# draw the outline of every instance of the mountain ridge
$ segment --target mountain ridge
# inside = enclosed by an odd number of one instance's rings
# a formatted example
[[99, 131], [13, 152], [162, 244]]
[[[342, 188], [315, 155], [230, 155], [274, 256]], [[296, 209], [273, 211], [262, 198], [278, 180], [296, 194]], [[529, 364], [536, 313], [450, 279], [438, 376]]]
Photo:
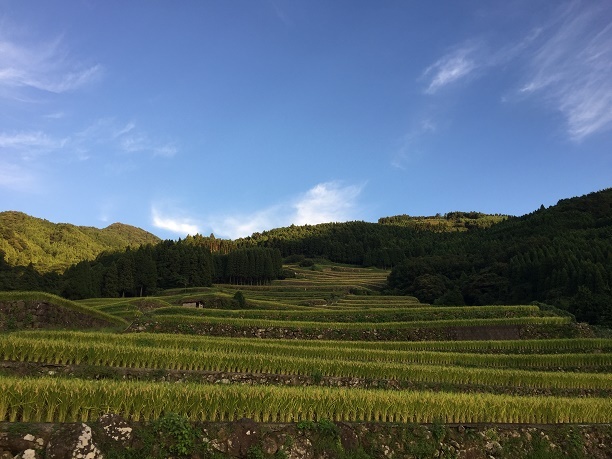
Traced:
[[31, 263], [35, 269], [41, 272], [57, 271], [61, 272], [68, 267], [80, 261], [93, 259], [102, 252], [122, 250], [128, 247], [137, 247], [144, 244], [156, 244], [162, 239], [138, 227], [117, 222], [101, 229], [90, 226], [79, 226], [69, 223], [55, 223], [17, 211], [11, 210], [0, 212], [0, 251], [4, 253], [4, 261], [12, 265], [26, 266]]

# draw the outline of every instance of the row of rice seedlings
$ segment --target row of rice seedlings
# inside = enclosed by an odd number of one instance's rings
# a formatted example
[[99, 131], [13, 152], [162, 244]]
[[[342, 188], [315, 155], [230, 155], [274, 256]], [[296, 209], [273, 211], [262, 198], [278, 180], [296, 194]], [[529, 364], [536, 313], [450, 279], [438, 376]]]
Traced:
[[316, 279], [333, 277], [350, 278], [383, 279], [387, 278], [389, 271], [381, 270], [377, 271], [373, 270], [365, 269], [360, 270], [356, 269], [351, 270], [338, 268], [337, 267], [318, 269], [313, 269], [310, 267], [303, 267], [292, 265], [287, 266], [287, 268], [292, 270], [296, 273]]
[[122, 318], [127, 321], [130, 322], [142, 316], [143, 314], [142, 312], [138, 311], [120, 311], [113, 314], [113, 315], [117, 317]]
[[75, 301], [75, 303], [83, 305], [105, 312], [113, 314], [115, 312], [122, 309], [120, 308], [137, 310], [144, 303], [149, 307], [168, 307], [172, 306], [172, 303], [156, 297], [147, 297], [143, 298], [136, 298], [124, 299], [110, 298], [112, 299], [104, 298], [88, 299]]
[[169, 297], [183, 294], [188, 293], [192, 294], [195, 293], [208, 293], [217, 291], [215, 287], [181, 287], [177, 288], [164, 289], [162, 293], [163, 297]]
[[[419, 352], [420, 351], [501, 354], [516, 354], [595, 353], [612, 353], [612, 339], [602, 338], [558, 338], [556, 339], [499, 340], [431, 341], [349, 341], [319, 340], [284, 340], [282, 345], [319, 348], [321, 347], [352, 348], [367, 350]], [[240, 340], [255, 340], [261, 342], [277, 343], [277, 340], [268, 339], [244, 338]], [[205, 337], [208, 339], [236, 339], [234, 338]]]
[[[410, 364], [449, 365], [488, 368], [548, 369], [561, 370], [584, 368], [600, 372], [612, 368], [612, 353], [570, 354], [491, 354], [452, 352], [383, 350], [336, 346], [322, 347], [288, 345], [285, 341], [265, 342], [258, 340], [186, 340], [170, 339], [166, 341], [139, 335], [135, 336], [124, 335], [120, 337], [102, 336], [95, 341], [85, 334], [83, 338], [76, 336], [70, 342], [94, 344], [95, 342], [116, 345], [124, 345], [154, 347], [170, 349], [193, 350], [212, 352], [224, 352], [229, 354], [250, 353], [264, 353], [270, 355], [316, 359], [338, 359], [346, 361], [387, 362]], [[26, 338], [42, 345], [46, 339], [39, 336]], [[16, 338], [6, 338], [6, 343], [10, 342]], [[13, 355], [13, 360], [21, 357]]]
[[[548, 367], [563, 368], [592, 367], [604, 368], [612, 365], [612, 339], [581, 339], [574, 343], [570, 340], [556, 340], [552, 343], [543, 340], [523, 341], [507, 341], [491, 349], [517, 351], [511, 345], [523, 345], [528, 342], [534, 347], [533, 352], [514, 352], [510, 353], [492, 352], [484, 353], [486, 341], [466, 342], [474, 347], [471, 352], [460, 348], [454, 351], [441, 346], [437, 349], [429, 350], [427, 346], [416, 346], [410, 349], [384, 349], [384, 341], [378, 346], [371, 342], [348, 342], [300, 340], [267, 340], [248, 338], [239, 340], [222, 337], [190, 337], [183, 339], [176, 335], [136, 334], [131, 336], [130, 343], [137, 345], [154, 345], [165, 347], [217, 350], [228, 352], [264, 352], [272, 354], [295, 355], [296, 349], [302, 356], [336, 358], [347, 360], [380, 361], [412, 363], [471, 365], [498, 367]], [[129, 335], [122, 335], [116, 342], [124, 342]], [[431, 342], [432, 346], [445, 342]], [[543, 353], [553, 350], [558, 353]], [[453, 341], [446, 344], [458, 343]], [[561, 352], [566, 347], [566, 352]], [[493, 345], [497, 342], [489, 342]]]
[[256, 341], [243, 342], [226, 341], [224, 342], [208, 342], [201, 350], [225, 352], [230, 353], [265, 353], [271, 355], [317, 359], [337, 359], [346, 361], [389, 362], [408, 364], [448, 365], [491, 368], [551, 369], [558, 370], [584, 368], [599, 371], [612, 369], [612, 353], [568, 354], [493, 354], [423, 351], [404, 351], [360, 349], [359, 348], [290, 346], [285, 345], [281, 342], [271, 343], [263, 343]]
[[418, 308], [429, 307], [432, 306], [426, 303], [412, 302], [384, 302], [384, 300], [380, 300], [373, 298], [366, 302], [344, 302], [341, 300], [334, 303], [337, 307], [349, 309], [386, 309], [388, 310], [398, 309]]
[[358, 295], [350, 294], [345, 296], [342, 300], [344, 302], [356, 302], [354, 303], [372, 301], [370, 300], [374, 298], [382, 301], [389, 302], [418, 302], [418, 298], [411, 296], [385, 295]]
[[251, 319], [216, 317], [202, 317], [184, 314], [180, 315], [155, 315], [154, 320], [174, 325], [186, 324], [193, 325], [214, 325], [218, 324], [236, 327], [275, 328], [290, 329], [315, 330], [345, 330], [358, 331], [362, 330], [373, 332], [380, 330], [399, 330], [427, 328], [489, 327], [494, 326], [533, 325], [562, 325], [571, 323], [571, 317], [522, 317], [500, 318], [474, 319], [428, 320], [405, 322], [335, 322], [289, 321], [264, 319]]
[[[274, 301], [282, 301], [287, 303], [306, 302], [314, 300], [322, 300], [326, 302], [332, 301], [331, 302], [336, 309], [385, 309], [390, 310], [396, 308], [416, 308], [430, 306], [430, 305], [416, 301], [396, 302], [386, 302], [377, 298], [376, 296], [372, 296], [368, 301], [358, 302], [344, 302], [341, 298], [317, 294], [316, 296], [291, 299], [286, 298], [281, 294], [275, 297], [270, 296], [265, 298]], [[248, 296], [249, 299], [254, 297]]]
[[300, 286], [309, 286], [314, 289], [315, 288], [321, 289], [331, 285], [338, 289], [343, 288], [349, 292], [350, 289], [364, 290], [374, 292], [380, 291], [385, 286], [385, 282], [368, 282], [361, 280], [345, 279], [347, 280], [339, 279], [334, 279], [318, 280], [314, 281], [309, 279], [293, 279], [281, 281], [287, 285]]
[[[356, 305], [363, 304], [369, 304], [374, 302], [386, 305], [391, 303], [396, 304], [419, 304], [419, 299], [410, 296], [382, 295], [377, 292], [371, 292], [371, 294], [365, 294], [359, 295], [348, 293], [344, 293], [338, 300], [338, 304]], [[303, 290], [273, 291], [264, 291], [251, 293], [252, 295], [281, 296], [284, 298], [301, 297], [309, 297], [316, 296], [325, 297], [329, 292], [319, 292], [312, 290], [305, 291]]]
[[247, 292], [245, 296], [249, 304], [255, 304], [259, 306], [261, 304], [266, 304], [266, 302], [270, 302], [273, 304], [281, 304], [286, 308], [288, 305], [301, 307], [305, 304], [309, 304], [312, 302], [317, 302], [321, 304], [327, 304], [328, 300], [332, 298], [332, 294], [323, 294], [316, 292], [311, 295], [304, 295], [299, 293], [294, 295], [288, 295], [273, 293], [275, 294], [266, 294]]
[[97, 309], [103, 306], [107, 306], [117, 304], [122, 304], [126, 302], [126, 299], [110, 298], [87, 298], [89, 299], [76, 300], [75, 303], [92, 308]]
[[505, 386], [535, 388], [574, 389], [588, 390], [593, 389], [612, 390], [612, 375], [593, 373], [556, 373], [537, 371], [471, 368], [447, 366], [355, 361], [346, 361], [338, 359], [309, 358], [248, 352], [231, 354], [223, 351], [213, 351], [209, 352], [98, 343], [72, 343], [57, 341], [38, 341], [19, 338], [13, 338], [0, 341], [0, 356], [5, 360], [31, 361], [52, 364], [85, 364], [102, 366], [192, 371], [204, 371], [250, 373], [260, 373], [307, 376], [316, 373], [332, 377], [350, 377], [399, 380], [436, 384]]
[[[290, 300], [298, 300], [324, 298], [329, 296], [331, 292], [307, 291], [300, 290], [294, 291], [281, 292], [265, 290], [267, 291], [257, 291], [253, 290], [249, 292], [249, 298], [270, 299], [276, 299], [280, 298]], [[236, 287], [234, 292], [240, 290], [240, 288]]]
[[97, 418], [104, 413], [115, 413], [134, 421], [151, 421], [171, 412], [184, 416], [193, 421], [232, 421], [245, 417], [251, 418], [258, 422], [291, 422], [326, 419], [337, 421], [448, 423], [527, 423], [548, 424], [571, 423], [608, 423], [612, 421], [612, 404], [609, 399], [597, 398], [538, 397], [482, 394], [447, 393], [424, 391], [394, 391], [336, 388], [180, 384], [118, 381], [94, 381], [73, 379], [29, 378], [0, 377], [0, 419], [15, 422], [86, 422]]
[[119, 303], [107, 305], [102, 306], [98, 307], [98, 310], [114, 315], [119, 312], [124, 312], [129, 311], [134, 312], [140, 310], [134, 305], [126, 302], [127, 303]]
[[52, 339], [84, 342], [89, 341], [125, 342], [144, 345], [180, 348], [196, 348], [215, 346], [223, 346], [227, 348], [241, 343], [245, 345], [257, 344], [281, 345], [287, 347], [326, 348], [392, 351], [405, 351], [412, 352], [419, 351], [500, 354], [507, 354], [606, 353], [612, 352], [612, 339], [600, 338], [573, 338], [518, 340], [438, 341], [402, 341], [398, 342], [372, 341], [297, 340], [283, 340], [282, 343], [273, 339], [221, 337], [155, 333], [112, 334], [105, 332], [82, 331], [38, 330], [14, 332], [13, 336], [33, 337], [39, 339]]
[[[292, 280], [273, 281], [271, 285], [251, 285], [221, 284], [216, 284], [217, 288], [223, 291], [237, 290], [246, 291], [266, 292], [264, 291], [281, 293], [288, 292], [311, 292], [326, 293], [339, 292], [348, 293], [348, 289], [346, 286], [338, 287], [339, 286], [329, 284], [317, 286], [314, 284], [310, 285], [308, 280], [290, 279]], [[293, 282], [297, 285], [292, 285]]]
[[372, 323], [387, 322], [401, 322], [443, 320], [470, 319], [512, 318], [521, 317], [543, 317], [553, 315], [548, 312], [541, 312], [537, 306], [466, 306], [462, 307], [435, 307], [385, 309], [346, 309], [324, 310], [312, 308], [285, 310], [272, 310], [242, 309], [238, 310], [200, 309], [187, 310], [181, 307], [159, 308], [154, 311], [154, 315], [186, 315], [270, 320], [324, 322], [368, 322]]
[[330, 270], [317, 271], [316, 269], [309, 272], [300, 272], [311, 280], [322, 282], [341, 282], [364, 283], [382, 283], [386, 282], [388, 276], [385, 272], [379, 273], [358, 273], [342, 272]]
[[[349, 292], [347, 288], [343, 286], [336, 288], [330, 288], [326, 286], [320, 290], [301, 287], [284, 287], [280, 285], [267, 286], [261, 289], [254, 289], [250, 290], [251, 294], [255, 296], [270, 297], [284, 296], [287, 294], [286, 298], [299, 297], [323, 297], [332, 293], [339, 293], [343, 296], [348, 294]], [[233, 290], [242, 290], [241, 286], [233, 286]], [[229, 291], [226, 287], [223, 291]], [[281, 282], [288, 282], [286, 281], [278, 281]]]
[[[91, 340], [86, 334], [84, 339], [77, 335], [65, 342], [93, 345], [100, 343], [117, 346], [143, 346], [150, 348], [175, 349], [189, 351], [223, 352], [229, 354], [264, 354], [277, 356], [349, 361], [382, 362], [409, 364], [448, 365], [487, 368], [550, 369], [561, 370], [584, 368], [600, 372], [612, 368], [612, 353], [534, 354], [491, 354], [450, 352], [383, 350], [336, 346], [332, 347], [287, 345], [285, 341], [265, 342], [258, 340], [178, 340], [174, 339], [162, 340], [140, 336], [123, 335], [114, 337], [100, 335], [99, 340]], [[16, 341], [27, 348], [26, 340], [33, 341], [28, 350], [34, 352], [36, 346], [45, 346], [45, 341], [49, 341], [50, 350], [56, 341], [39, 337], [29, 337], [19, 338], [15, 336], [0, 339], [0, 349], [4, 346], [9, 347]], [[10, 355], [12, 360], [21, 360], [22, 356], [15, 351]], [[27, 360], [35, 358], [31, 353]]]
[[[250, 295], [246, 300], [249, 308], [256, 308], [261, 310], [282, 312], [287, 311], [308, 311], [312, 309], [308, 306], [300, 305], [293, 304], [280, 297], [276, 300], [252, 298]], [[262, 313], [263, 316], [266, 313]]]
[[[257, 310], [261, 311], [262, 315], [267, 311], [271, 311], [270, 313], [277, 311], [281, 312], [285, 311], [302, 310], [309, 310], [308, 307], [300, 305], [293, 304], [284, 300], [275, 301], [269, 300], [255, 299], [249, 296], [246, 299], [249, 308], [254, 308]], [[239, 311], [241, 310], [231, 309], [231, 302], [228, 307], [222, 307], [206, 306], [202, 309], [197, 309], [202, 313], [207, 310], [209, 315], [224, 314], [219, 311], [230, 311], [234, 310]], [[203, 299], [195, 297], [197, 298], [186, 298], [182, 299], [181, 303], [186, 303], [199, 301]], [[181, 310], [181, 307], [169, 305], [165, 308], [160, 308], [157, 310], [173, 310], [169, 308]]]

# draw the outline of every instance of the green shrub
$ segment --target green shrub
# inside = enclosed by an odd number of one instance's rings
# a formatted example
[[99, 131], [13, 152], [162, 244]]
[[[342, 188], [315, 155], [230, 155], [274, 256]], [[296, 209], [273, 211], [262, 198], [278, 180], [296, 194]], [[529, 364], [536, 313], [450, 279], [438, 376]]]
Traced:
[[173, 413], [168, 413], [156, 421], [154, 425], [156, 431], [159, 435], [162, 445], [162, 449], [166, 449], [169, 453], [184, 456], [190, 455], [194, 447], [196, 434], [191, 424], [187, 418]]
[[320, 384], [320, 383], [323, 379], [323, 375], [322, 371], [317, 369], [312, 372], [311, 375], [312, 382], [315, 384]]
[[260, 446], [251, 446], [248, 450], [246, 456], [247, 459], [265, 459], [265, 455], [263, 451]]
[[234, 294], [233, 299], [238, 308], [242, 309], [246, 307], [246, 300], [242, 291], [238, 291]]

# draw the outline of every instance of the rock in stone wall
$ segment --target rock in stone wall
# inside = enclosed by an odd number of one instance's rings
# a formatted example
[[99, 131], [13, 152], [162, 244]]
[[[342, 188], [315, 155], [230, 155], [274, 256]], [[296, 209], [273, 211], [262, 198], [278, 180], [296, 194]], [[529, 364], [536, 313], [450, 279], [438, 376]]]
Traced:
[[291, 424], [260, 424], [248, 419], [223, 423], [189, 423], [176, 415], [168, 417], [173, 422], [131, 423], [116, 415], [108, 414], [91, 423], [53, 424], [22, 424], [0, 423], [0, 459], [102, 459], [129, 450], [134, 453], [131, 457], [206, 459], [212, 457], [230, 459], [341, 459], [349, 457], [364, 459], [439, 457], [458, 459], [485, 459], [549, 457], [570, 457], [574, 459], [609, 459], [612, 455], [612, 426], [502, 426], [490, 425], [486, 426], [338, 423], [322, 420], [318, 422], [307, 421]]

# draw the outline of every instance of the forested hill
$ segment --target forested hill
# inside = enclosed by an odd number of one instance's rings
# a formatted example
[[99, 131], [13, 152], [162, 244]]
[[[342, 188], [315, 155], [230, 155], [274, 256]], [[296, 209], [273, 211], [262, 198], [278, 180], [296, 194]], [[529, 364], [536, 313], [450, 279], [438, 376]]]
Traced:
[[[591, 323], [612, 325], [612, 188], [579, 197], [562, 200], [547, 209], [543, 207], [523, 217], [489, 216], [473, 212], [431, 217], [398, 216], [381, 219], [379, 223], [353, 222], [294, 226], [256, 233], [249, 237], [232, 241], [196, 235], [175, 243], [168, 241], [137, 253], [97, 260], [88, 266], [101, 280], [114, 263], [118, 269], [123, 258], [134, 272], [144, 272], [136, 260], [154, 260], [158, 276], [149, 282], [159, 288], [178, 285], [195, 286], [199, 277], [218, 281], [267, 282], [278, 274], [265, 272], [265, 266], [278, 268], [277, 254], [287, 261], [321, 257], [335, 262], [392, 269], [387, 292], [417, 296], [422, 302], [448, 305], [521, 304], [538, 301], [566, 309], [580, 319]], [[11, 273], [11, 266], [26, 265], [32, 260], [37, 271], [43, 271], [59, 261], [63, 266], [85, 259], [94, 259], [101, 251], [124, 250], [125, 246], [159, 241], [156, 237], [136, 228], [117, 224], [102, 230], [63, 224], [57, 225], [14, 212], [0, 213], [0, 255], [5, 252], [5, 259], [0, 258], [0, 270], [4, 270], [5, 289], [44, 288], [53, 292], [65, 292], [70, 279], [78, 279], [79, 268], [70, 270], [68, 278], [39, 277], [31, 270], [17, 269]], [[194, 276], [188, 268], [196, 257], [208, 260], [212, 253], [211, 266], [205, 276]], [[273, 263], [258, 263], [262, 271], [246, 274], [245, 266], [258, 267], [257, 260], [274, 259]], [[130, 288], [134, 293], [144, 291], [135, 284]], [[86, 263], [78, 267], [86, 273]]]
[[612, 325], [612, 188], [582, 196], [562, 200], [547, 209], [543, 207], [522, 217], [489, 216], [476, 213], [455, 212], [444, 216], [428, 217], [397, 216], [380, 219], [379, 223], [351, 222], [286, 227], [256, 234], [236, 242], [240, 244], [252, 244], [281, 249], [282, 256], [324, 257], [336, 262], [392, 268], [389, 280], [389, 290], [398, 294], [414, 295], [423, 302], [452, 305], [517, 304], [539, 301], [563, 308], [576, 315], [578, 319], [594, 323]]
[[239, 246], [248, 246], [255, 245], [279, 249], [284, 257], [295, 255], [302, 255], [306, 257], [323, 257], [335, 262], [387, 268], [391, 268], [407, 258], [423, 255], [431, 252], [436, 244], [446, 240], [454, 240], [462, 233], [490, 227], [510, 217], [503, 215], [489, 215], [476, 212], [452, 212], [442, 216], [416, 217], [405, 215], [381, 218], [376, 224], [360, 221], [284, 227], [253, 234], [252, 236], [234, 241]]
[[139, 228], [119, 223], [115, 223], [103, 229], [94, 228], [62, 223], [53, 223], [43, 219], [32, 217], [20, 212], [8, 211], [0, 213], [0, 252], [4, 252], [4, 261], [11, 265], [27, 266], [31, 263], [38, 272], [61, 271], [80, 261], [93, 259], [104, 251], [122, 251], [127, 247], [137, 247], [143, 244], [155, 244], [161, 241], [158, 237]]
[[533, 301], [539, 301], [558, 306], [576, 315], [577, 319], [599, 324], [612, 325], [612, 188], [580, 197], [562, 200], [547, 209], [543, 207], [528, 215], [509, 219], [483, 231], [466, 233], [455, 239], [439, 240], [427, 253], [406, 259], [394, 268], [389, 278], [389, 287], [398, 293], [415, 295], [422, 301], [443, 304], [518, 304]]

